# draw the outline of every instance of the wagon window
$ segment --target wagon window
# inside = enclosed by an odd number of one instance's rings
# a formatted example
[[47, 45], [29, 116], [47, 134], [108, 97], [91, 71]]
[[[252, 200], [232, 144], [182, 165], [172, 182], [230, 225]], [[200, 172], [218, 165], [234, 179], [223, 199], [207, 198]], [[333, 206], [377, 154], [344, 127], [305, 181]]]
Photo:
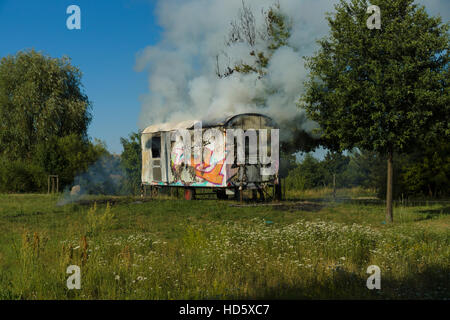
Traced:
[[152, 158], [160, 158], [161, 150], [161, 137], [159, 136], [154, 136], [153, 138], [152, 136], [151, 142]]

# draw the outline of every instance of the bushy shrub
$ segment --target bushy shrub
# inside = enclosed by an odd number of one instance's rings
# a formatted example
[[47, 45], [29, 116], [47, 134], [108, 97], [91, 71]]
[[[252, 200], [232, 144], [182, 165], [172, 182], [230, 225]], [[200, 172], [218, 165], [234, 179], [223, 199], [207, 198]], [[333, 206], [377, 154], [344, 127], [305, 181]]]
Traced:
[[10, 161], [1, 158], [0, 163], [0, 192], [39, 192], [44, 190], [47, 184], [47, 177], [44, 170], [40, 167], [36, 165], [28, 163], [22, 160]]

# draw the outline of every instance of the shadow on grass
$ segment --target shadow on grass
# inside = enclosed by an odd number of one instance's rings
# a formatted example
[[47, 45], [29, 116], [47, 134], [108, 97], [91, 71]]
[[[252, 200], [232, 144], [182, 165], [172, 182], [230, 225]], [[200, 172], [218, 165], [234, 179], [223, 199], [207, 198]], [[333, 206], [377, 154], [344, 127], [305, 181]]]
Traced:
[[436, 209], [420, 210], [419, 213], [424, 214], [430, 215], [431, 216], [446, 215], [450, 214], [450, 206], [447, 206], [447, 207]]
[[300, 284], [294, 285], [284, 282], [274, 286], [260, 288], [261, 294], [254, 296], [234, 297], [239, 299], [286, 300], [322, 300], [344, 300], [348, 299], [363, 300], [406, 300], [404, 299], [425, 300], [431, 299], [438, 300], [445, 300], [450, 298], [450, 268], [438, 266], [430, 266], [418, 273], [413, 273], [401, 279], [396, 279], [389, 275], [383, 276], [383, 270], [381, 276], [381, 290], [369, 290], [366, 285], [367, 279], [370, 275], [363, 276], [341, 269], [334, 271], [332, 276], [327, 279], [318, 279], [306, 284]]

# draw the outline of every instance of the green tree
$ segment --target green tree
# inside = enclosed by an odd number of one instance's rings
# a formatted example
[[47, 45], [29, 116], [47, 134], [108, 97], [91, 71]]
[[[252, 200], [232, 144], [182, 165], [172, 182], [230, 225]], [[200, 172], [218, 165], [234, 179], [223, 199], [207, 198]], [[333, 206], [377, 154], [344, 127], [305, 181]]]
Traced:
[[92, 144], [87, 137], [87, 129], [91, 119], [91, 106], [87, 96], [83, 93], [81, 81], [81, 71], [70, 64], [70, 59], [66, 57], [59, 59], [46, 56], [31, 49], [1, 58], [0, 68], [0, 154], [3, 170], [0, 188], [5, 191], [23, 192], [40, 191], [45, 187], [47, 174], [58, 174], [62, 188], [72, 183], [76, 175], [84, 171], [102, 155], [107, 151], [101, 144]]
[[[350, 154], [350, 160], [346, 169], [342, 174], [342, 178], [348, 187], [360, 186], [364, 188], [380, 190], [380, 186], [385, 182], [385, 161], [381, 159], [378, 153], [374, 151], [360, 150], [353, 150]], [[385, 187], [381, 190], [385, 191]], [[385, 192], [383, 196], [385, 196]]]
[[434, 144], [426, 146], [409, 155], [401, 165], [401, 174], [400, 178], [402, 187], [402, 192], [405, 196], [416, 195], [427, 195], [431, 197], [442, 197], [450, 195], [450, 144], [446, 141], [441, 140]]
[[126, 174], [126, 182], [128, 190], [134, 194], [138, 194], [140, 192], [141, 178], [142, 156], [141, 150], [140, 135], [139, 133], [131, 133], [128, 139], [122, 137], [120, 140], [123, 147], [123, 151], [121, 155], [121, 163], [124, 170]]
[[11, 159], [32, 159], [35, 148], [38, 142], [48, 142], [53, 136], [62, 137], [72, 134], [76, 134], [82, 139], [87, 139], [87, 129], [91, 120], [90, 105], [87, 96], [82, 92], [81, 77], [81, 71], [70, 64], [70, 59], [66, 57], [59, 59], [49, 57], [35, 51], [21, 51], [14, 55], [10, 55], [0, 60], [0, 154]]
[[333, 180], [337, 177], [336, 186], [344, 186], [345, 181], [341, 178], [342, 174], [348, 166], [350, 159], [349, 157], [344, 155], [340, 152], [336, 152], [328, 151], [324, 158], [324, 159], [321, 163], [326, 173], [326, 178], [327, 184], [332, 184]]
[[59, 176], [60, 184], [62, 188], [71, 185], [76, 176], [84, 172], [100, 158], [108, 155], [105, 144], [98, 140], [93, 143], [82, 138], [74, 133], [63, 137], [52, 136], [47, 139], [47, 141], [38, 143], [35, 149], [32, 163], [43, 169], [48, 174], [54, 174]]
[[310, 117], [319, 123], [329, 147], [340, 150], [349, 150], [356, 146], [364, 149], [377, 151], [387, 157], [387, 166], [386, 221], [393, 222], [392, 198], [393, 172], [393, 152], [409, 152], [423, 141], [431, 141], [438, 136], [445, 136], [448, 141], [450, 130], [450, 104], [448, 90], [448, 79], [449, 43], [448, 24], [443, 24], [440, 17], [430, 17], [423, 6], [416, 5], [413, 0], [372, 0], [371, 4], [380, 6], [382, 21], [381, 30], [370, 30], [366, 27], [368, 0], [353, 0], [349, 2], [342, 0], [335, 7], [336, 13], [327, 17], [330, 28], [330, 35], [319, 41], [320, 48], [316, 55], [307, 59], [307, 65], [311, 71], [306, 93], [299, 103], [307, 109]]
[[311, 153], [307, 153], [302, 161], [294, 168], [290, 171], [288, 176], [286, 179], [286, 185], [288, 189], [292, 189], [303, 190], [325, 187], [327, 184], [327, 173], [322, 163], [317, 159], [313, 157]]
[[44, 190], [47, 186], [47, 176], [44, 170], [37, 165], [28, 163], [21, 159], [15, 160], [10, 160], [0, 156], [0, 192], [35, 192]]

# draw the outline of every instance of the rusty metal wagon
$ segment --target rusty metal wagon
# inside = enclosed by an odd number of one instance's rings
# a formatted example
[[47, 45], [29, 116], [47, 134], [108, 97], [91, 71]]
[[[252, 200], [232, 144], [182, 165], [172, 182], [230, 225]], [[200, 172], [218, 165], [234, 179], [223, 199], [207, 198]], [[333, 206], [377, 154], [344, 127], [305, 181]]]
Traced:
[[[166, 123], [149, 126], [141, 134], [142, 160], [142, 193], [147, 193], [147, 187], [150, 187], [150, 194], [155, 195], [161, 188], [168, 188], [183, 189], [185, 199], [189, 200], [194, 198], [200, 189], [209, 189], [220, 199], [226, 199], [230, 195], [242, 200], [243, 190], [252, 190], [253, 196], [262, 199], [280, 197], [280, 192], [277, 162], [276, 170], [270, 174], [262, 174], [261, 168], [268, 165], [261, 163], [260, 158], [249, 161], [249, 146], [253, 145], [260, 153], [260, 132], [264, 130], [269, 133], [267, 138], [269, 154], [274, 151], [271, 145], [271, 135], [272, 129], [278, 129], [276, 123], [267, 115], [252, 113], [245, 113], [236, 115], [219, 120], [201, 122], [201, 132], [204, 138], [206, 130], [214, 128], [223, 137], [222, 141], [208, 138], [204, 139], [198, 147], [202, 156], [201, 161], [195, 161], [193, 156], [195, 145], [193, 145], [191, 154], [173, 138], [173, 134], [181, 130], [191, 133], [194, 137], [197, 120], [191, 120], [175, 123]], [[239, 131], [243, 131], [246, 162], [239, 164], [236, 160], [237, 152], [229, 152], [226, 145], [227, 135], [231, 131]], [[251, 131], [256, 131], [256, 140], [250, 136]], [[238, 142], [234, 148], [241, 147]], [[191, 161], [185, 161], [191, 155]]]

